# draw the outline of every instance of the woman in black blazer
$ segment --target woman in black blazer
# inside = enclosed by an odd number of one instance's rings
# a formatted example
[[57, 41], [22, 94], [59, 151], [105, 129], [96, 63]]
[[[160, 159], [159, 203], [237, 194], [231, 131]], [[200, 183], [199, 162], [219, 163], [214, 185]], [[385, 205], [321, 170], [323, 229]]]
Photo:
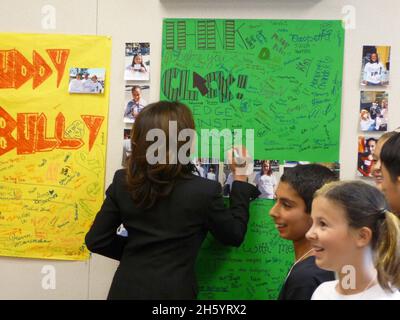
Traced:
[[[132, 154], [128, 161], [127, 169], [118, 170], [106, 192], [106, 198], [85, 239], [87, 247], [90, 251], [121, 261], [114, 276], [108, 296], [109, 299], [195, 299], [198, 292], [195, 271], [195, 261], [202, 243], [208, 231], [217, 239], [225, 245], [240, 246], [246, 233], [249, 214], [249, 202], [260, 194], [256, 188], [247, 182], [247, 176], [236, 174], [230, 197], [230, 208], [224, 208], [221, 186], [218, 182], [205, 179], [193, 174], [196, 170], [194, 165], [185, 161], [171, 152], [162, 153], [162, 147], [155, 156], [166, 156], [166, 164], [159, 160], [156, 164], [147, 152], [156, 142], [145, 140], [150, 129], [159, 128], [169, 137], [170, 121], [176, 121], [178, 133], [185, 129], [194, 129], [194, 122], [190, 109], [181, 103], [161, 101], [148, 106], [140, 113], [132, 129]], [[122, 237], [116, 234], [116, 230], [122, 222], [128, 233], [128, 237]], [[188, 141], [176, 141], [178, 151]], [[231, 169], [235, 172], [235, 164]], [[170, 141], [168, 147], [172, 150]]]

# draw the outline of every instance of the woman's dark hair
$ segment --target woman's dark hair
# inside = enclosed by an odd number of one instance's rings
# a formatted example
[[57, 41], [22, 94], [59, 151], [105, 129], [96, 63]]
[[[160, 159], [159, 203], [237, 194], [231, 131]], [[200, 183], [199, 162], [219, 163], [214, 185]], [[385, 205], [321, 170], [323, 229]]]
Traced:
[[261, 171], [260, 176], [264, 175], [264, 169], [263, 167], [266, 162], [270, 163], [269, 164], [269, 168], [267, 172], [267, 175], [270, 176], [271, 176], [272, 172], [272, 170], [271, 161], [269, 160], [262, 160], [261, 163]]
[[[186, 164], [181, 163], [179, 157], [173, 158], [177, 161], [170, 161], [171, 152], [175, 150], [169, 150], [169, 125], [171, 120], [176, 122], [178, 135], [183, 129], [190, 129], [194, 130], [195, 126], [191, 111], [186, 105], [176, 102], [159, 101], [159, 102], [148, 105], [140, 112], [133, 125], [131, 135], [131, 146], [132, 150], [131, 155], [128, 159], [127, 170], [127, 183], [128, 189], [132, 196], [134, 202], [138, 207], [149, 208], [153, 206], [159, 198], [168, 196], [172, 191], [176, 182], [180, 178], [185, 178], [191, 176], [191, 173], [195, 171], [195, 166], [190, 162]], [[165, 147], [166, 155], [166, 161], [161, 163], [149, 164], [147, 157], [147, 153], [150, 146], [156, 142], [146, 139], [148, 132], [153, 129], [157, 129], [164, 133], [166, 138], [166, 143]], [[176, 141], [176, 151], [179, 151], [181, 146], [190, 141], [190, 137], [186, 137], [186, 141]]]
[[380, 156], [381, 161], [384, 165], [389, 173], [392, 182], [396, 182], [400, 176], [400, 133], [395, 133], [385, 142], [382, 148]]
[[350, 227], [357, 229], [365, 227], [369, 228], [372, 232], [371, 247], [375, 254], [374, 260], [378, 275], [378, 280], [381, 287], [385, 289], [396, 288], [400, 288], [400, 220], [392, 213], [387, 210], [387, 203], [383, 194], [375, 187], [361, 181], [338, 181], [327, 184], [315, 193], [315, 198], [320, 196], [332, 201], [344, 209]]

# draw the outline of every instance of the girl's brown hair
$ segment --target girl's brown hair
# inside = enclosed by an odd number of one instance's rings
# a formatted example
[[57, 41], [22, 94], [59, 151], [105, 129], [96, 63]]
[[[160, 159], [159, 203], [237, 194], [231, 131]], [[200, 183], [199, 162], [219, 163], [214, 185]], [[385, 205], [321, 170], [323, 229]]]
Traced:
[[364, 182], [358, 181], [340, 181], [328, 183], [315, 193], [315, 197], [321, 196], [336, 203], [343, 208], [346, 213], [348, 222], [350, 227], [357, 229], [364, 227], [369, 228], [372, 232], [371, 246], [375, 254], [374, 260], [378, 275], [378, 281], [381, 287], [389, 290], [393, 287], [400, 288], [400, 221], [394, 214], [387, 210], [387, 203], [382, 193], [376, 188]]
[[[131, 145], [132, 151], [127, 164], [127, 183], [128, 189], [132, 196], [134, 202], [138, 207], [149, 208], [153, 206], [159, 198], [168, 196], [172, 191], [177, 179], [190, 177], [192, 172], [195, 171], [195, 166], [191, 163], [182, 163], [174, 150], [169, 150], [170, 121], [176, 121], [177, 133], [184, 129], [190, 129], [194, 130], [195, 126], [191, 111], [186, 105], [176, 102], [159, 101], [159, 102], [148, 105], [141, 111], [133, 124], [131, 138]], [[160, 163], [150, 164], [146, 156], [150, 146], [155, 142], [146, 140], [148, 132], [153, 129], [158, 129], [165, 134], [166, 142], [166, 161]], [[186, 141], [175, 141], [176, 145], [176, 151], [191, 138], [187, 137]], [[175, 161], [171, 161], [171, 155], [175, 157]]]

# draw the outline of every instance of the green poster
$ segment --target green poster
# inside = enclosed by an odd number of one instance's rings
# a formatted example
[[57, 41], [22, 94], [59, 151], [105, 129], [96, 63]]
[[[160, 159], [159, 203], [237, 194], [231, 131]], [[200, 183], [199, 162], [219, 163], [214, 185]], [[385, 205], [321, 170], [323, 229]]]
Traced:
[[256, 200], [250, 206], [250, 219], [248, 225], [248, 229], [244, 243], [238, 248], [232, 248], [220, 245], [213, 237], [209, 235], [202, 247], [197, 262], [196, 269], [199, 285], [199, 299], [218, 299], [271, 300], [276, 299], [289, 269], [294, 260], [293, 246], [291, 241], [281, 239], [268, 213], [273, 204], [273, 200]]
[[163, 30], [161, 100], [178, 100], [188, 105], [193, 111], [199, 136], [201, 129], [242, 129], [243, 143], [246, 129], [251, 129], [254, 136], [254, 158], [324, 162], [337, 161], [339, 157], [339, 141], [343, 53], [344, 47], [344, 31], [340, 21], [317, 20], [244, 20], [200, 19], [164, 19]]

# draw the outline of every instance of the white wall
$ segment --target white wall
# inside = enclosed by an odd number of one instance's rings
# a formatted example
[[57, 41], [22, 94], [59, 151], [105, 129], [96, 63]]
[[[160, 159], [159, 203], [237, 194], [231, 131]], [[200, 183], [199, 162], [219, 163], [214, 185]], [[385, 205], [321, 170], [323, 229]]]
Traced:
[[[393, 129], [400, 125], [400, 109], [397, 105], [400, 100], [400, 75], [398, 71], [400, 36], [398, 32], [400, 28], [400, 1], [394, 0], [227, 0], [88, 0], [18, 0], [10, 1], [0, 0], [0, 31], [6, 32], [53, 33], [86, 34], [108, 35], [112, 37], [112, 58], [108, 153], [107, 159], [106, 186], [111, 182], [114, 171], [120, 167], [122, 152], [122, 114], [124, 106], [124, 83], [123, 79], [124, 49], [125, 42], [145, 41], [151, 43], [151, 100], [156, 101], [159, 96], [162, 18], [202, 18], [283, 19], [343, 19], [342, 7], [351, 6], [355, 9], [355, 29], [346, 30], [343, 87], [340, 157], [341, 167], [341, 178], [350, 179], [354, 178], [356, 172], [359, 99], [359, 81], [361, 62], [362, 45], [392, 45], [390, 84], [389, 90], [389, 129]], [[0, 257], [0, 299], [105, 299], [116, 265], [114, 261], [95, 255], [87, 262], [71, 262], [8, 258]], [[56, 269], [57, 282], [55, 290], [44, 290], [41, 286], [43, 275], [41, 271], [44, 265], [53, 265]], [[43, 14], [41, 12], [43, 5], [52, 5], [56, 10], [56, 28], [51, 30], [42, 29]]]

